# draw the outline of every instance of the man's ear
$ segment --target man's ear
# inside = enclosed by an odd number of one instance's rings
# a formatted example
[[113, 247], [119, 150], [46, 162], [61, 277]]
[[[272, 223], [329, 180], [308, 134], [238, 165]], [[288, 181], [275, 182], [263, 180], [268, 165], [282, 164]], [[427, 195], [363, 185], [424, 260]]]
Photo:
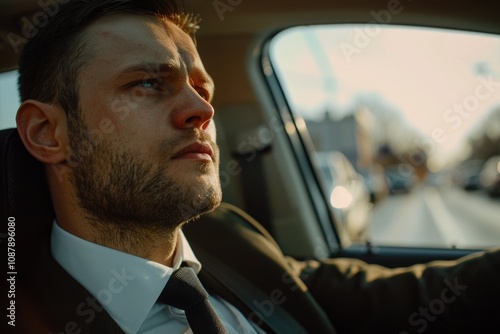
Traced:
[[32, 156], [43, 163], [50, 164], [56, 164], [66, 161], [67, 147], [68, 143], [66, 127], [66, 119], [64, 111], [62, 108], [56, 105], [44, 103], [34, 100], [26, 100], [19, 108], [16, 118], [17, 126], [19, 134], [25, 146]]

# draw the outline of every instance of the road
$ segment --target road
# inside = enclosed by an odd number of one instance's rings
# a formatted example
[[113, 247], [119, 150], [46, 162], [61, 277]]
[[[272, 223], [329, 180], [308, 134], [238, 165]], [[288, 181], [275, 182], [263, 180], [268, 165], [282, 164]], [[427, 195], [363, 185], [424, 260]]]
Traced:
[[450, 247], [480, 249], [500, 245], [500, 200], [490, 198], [481, 191], [467, 192], [459, 188], [450, 187], [440, 188], [424, 185], [420, 185], [408, 194], [391, 195], [374, 207], [371, 228], [371, 239], [374, 245], [432, 247]]

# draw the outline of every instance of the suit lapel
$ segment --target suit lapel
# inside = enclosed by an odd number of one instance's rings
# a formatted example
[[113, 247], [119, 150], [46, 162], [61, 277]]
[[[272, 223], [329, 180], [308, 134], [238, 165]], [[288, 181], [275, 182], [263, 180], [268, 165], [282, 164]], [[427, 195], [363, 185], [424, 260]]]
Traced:
[[21, 281], [19, 286], [24, 302], [19, 311], [25, 316], [38, 320], [33, 324], [27, 324], [30, 333], [39, 333], [41, 328], [49, 330], [45, 333], [62, 333], [73, 332], [93, 334], [120, 334], [124, 333], [94, 297], [56, 262], [51, 255], [48, 242], [35, 254], [34, 265], [31, 272]]

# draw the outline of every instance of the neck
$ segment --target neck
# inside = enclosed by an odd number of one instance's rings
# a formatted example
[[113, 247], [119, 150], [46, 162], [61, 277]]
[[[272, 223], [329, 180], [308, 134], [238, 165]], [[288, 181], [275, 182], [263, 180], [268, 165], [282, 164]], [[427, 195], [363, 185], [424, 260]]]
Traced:
[[74, 228], [75, 224], [65, 224], [65, 221], [58, 221], [61, 227], [67, 231], [83, 239], [100, 245], [152, 261], [171, 267], [173, 267], [173, 261], [177, 246], [179, 228], [168, 231], [154, 231], [136, 228], [137, 229], [125, 229], [114, 226], [110, 223], [97, 223], [94, 221], [90, 223], [86, 221], [82, 224], [76, 225], [80, 228]]
[[114, 226], [112, 223], [99, 224], [93, 223], [93, 232], [90, 241], [103, 246], [114, 249], [171, 267], [173, 267], [173, 261], [177, 246], [179, 228], [171, 230], [157, 231], [140, 228], [126, 229]]
[[178, 235], [180, 228], [156, 230], [140, 227], [125, 227], [119, 224], [111, 222], [103, 222], [84, 215], [71, 215], [57, 214], [57, 220], [61, 228], [74, 235], [88, 241], [129, 254], [172, 267], [178, 240]]

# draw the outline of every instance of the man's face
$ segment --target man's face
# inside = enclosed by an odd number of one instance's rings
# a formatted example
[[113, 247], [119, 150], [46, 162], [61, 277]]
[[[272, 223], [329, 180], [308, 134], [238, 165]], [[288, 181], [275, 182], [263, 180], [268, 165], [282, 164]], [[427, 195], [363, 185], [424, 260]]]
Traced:
[[116, 15], [93, 23], [86, 32], [91, 52], [90, 60], [81, 70], [78, 78], [80, 119], [68, 119], [68, 133], [74, 157], [73, 180], [79, 203], [94, 220], [117, 224], [122, 227], [171, 228], [199, 214], [214, 209], [221, 201], [221, 191], [218, 172], [219, 151], [215, 142], [214, 110], [210, 103], [214, 92], [213, 82], [206, 72], [190, 37], [171, 22], [136, 15]]

